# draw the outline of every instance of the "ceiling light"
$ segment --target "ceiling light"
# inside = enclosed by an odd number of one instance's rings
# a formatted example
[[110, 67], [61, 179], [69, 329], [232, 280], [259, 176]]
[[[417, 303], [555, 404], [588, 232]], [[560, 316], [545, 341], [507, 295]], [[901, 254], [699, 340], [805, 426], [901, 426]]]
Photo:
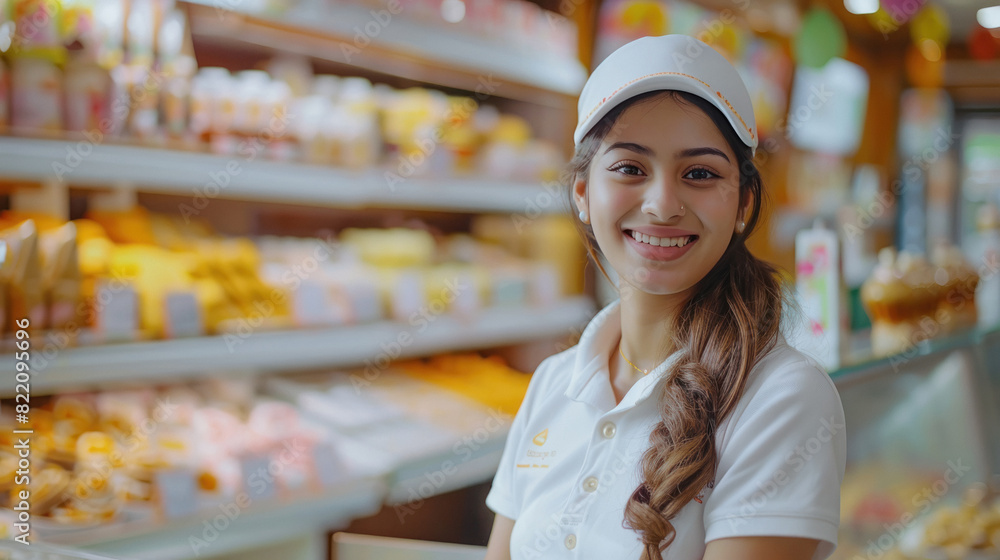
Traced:
[[866, 14], [871, 14], [877, 12], [879, 8], [879, 0], [844, 0], [845, 7], [850, 13], [859, 15]]
[[983, 8], [977, 11], [977, 21], [986, 29], [1000, 28], [1000, 5]]

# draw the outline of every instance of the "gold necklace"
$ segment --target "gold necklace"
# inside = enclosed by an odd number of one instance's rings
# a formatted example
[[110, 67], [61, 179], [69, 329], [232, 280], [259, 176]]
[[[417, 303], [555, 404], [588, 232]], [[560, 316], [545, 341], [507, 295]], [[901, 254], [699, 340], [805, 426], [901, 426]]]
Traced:
[[649, 371], [648, 369], [644, 370], [639, 368], [632, 363], [624, 354], [622, 350], [621, 345], [619, 345], [619, 352], [622, 357], [630, 366], [644, 375], [648, 375]]

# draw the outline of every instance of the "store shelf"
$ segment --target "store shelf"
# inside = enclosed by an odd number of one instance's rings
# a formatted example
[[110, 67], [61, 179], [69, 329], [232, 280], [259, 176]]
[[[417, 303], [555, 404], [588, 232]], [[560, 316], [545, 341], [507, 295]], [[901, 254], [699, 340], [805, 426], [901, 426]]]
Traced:
[[[39, 360], [32, 364], [31, 391], [32, 395], [120, 382], [136, 383], [213, 374], [259, 373], [323, 367], [342, 367], [364, 365], [366, 360], [376, 363], [391, 359], [512, 344], [565, 333], [587, 321], [593, 314], [592, 301], [578, 296], [546, 306], [487, 309], [471, 320], [445, 315], [417, 326], [391, 321], [332, 328], [250, 333], [246, 336], [219, 336], [116, 344], [71, 348], [56, 352], [42, 367]], [[13, 375], [0, 379], [0, 394], [12, 396], [15, 386]], [[14, 371], [13, 354], [0, 357], [3, 371]]]
[[[87, 530], [50, 537], [49, 542], [64, 546], [84, 549], [123, 558], [141, 558], [145, 560], [176, 560], [188, 558], [228, 555], [278, 543], [321, 537], [329, 529], [346, 526], [352, 519], [373, 514], [380, 509], [384, 495], [384, 483], [381, 477], [368, 476], [349, 479], [325, 492], [306, 494], [260, 503], [252, 503], [237, 515], [230, 515], [227, 523], [218, 522], [224, 529], [205, 535], [206, 524], [211, 525], [222, 509], [210, 508], [192, 516], [165, 522], [159, 521], [113, 524]], [[300, 555], [295, 557], [310, 558], [320, 557]], [[313, 552], [321, 554], [325, 551], [321, 549]], [[292, 555], [282, 556], [291, 559]]]
[[[490, 434], [483, 442], [471, 438], [472, 443], [463, 448], [461, 453], [449, 452], [430, 455], [419, 461], [414, 461], [397, 466], [390, 477], [386, 504], [392, 506], [399, 506], [404, 513], [407, 507], [414, 509], [413, 503], [419, 503], [428, 497], [453, 491], [492, 480], [499, 465], [507, 434], [507, 428]], [[468, 453], [467, 458], [461, 455]]]
[[847, 384], [864, 381], [873, 372], [881, 372], [890, 367], [894, 372], [907, 363], [918, 358], [966, 347], [977, 347], [986, 340], [1000, 335], [1000, 325], [993, 326], [978, 326], [940, 337], [918, 340], [914, 345], [894, 355], [877, 357], [872, 354], [871, 348], [870, 331], [857, 332], [850, 336], [848, 340], [851, 349], [844, 358], [845, 363], [828, 374], [839, 384]]
[[[586, 70], [578, 60], [530, 49], [515, 42], [486, 37], [446, 24], [435, 25], [384, 12], [388, 21], [379, 22], [372, 16], [372, 9], [348, 4], [337, 4], [335, 12], [325, 3], [304, 3], [282, 12], [259, 13], [246, 2], [219, 2], [215, 0], [185, 0], [190, 8], [192, 34], [197, 40], [233, 44], [244, 48], [249, 45], [309, 56], [384, 74], [494, 96], [542, 104], [569, 110], [575, 109], [575, 100], [586, 79]], [[375, 25], [377, 33], [369, 32]]]
[[[0, 178], [6, 181], [38, 182], [59, 179], [73, 186], [105, 188], [123, 186], [146, 192], [190, 197], [188, 203], [196, 212], [216, 198], [340, 207], [386, 207], [474, 212], [535, 213], [539, 211], [553, 213], [565, 211], [562, 204], [538, 204], [539, 200], [554, 199], [541, 185], [477, 179], [435, 179], [409, 178], [390, 185], [382, 171], [354, 172], [317, 165], [276, 162], [155, 148], [27, 138], [0, 137]], [[79, 158], [68, 154], [83, 154]]]

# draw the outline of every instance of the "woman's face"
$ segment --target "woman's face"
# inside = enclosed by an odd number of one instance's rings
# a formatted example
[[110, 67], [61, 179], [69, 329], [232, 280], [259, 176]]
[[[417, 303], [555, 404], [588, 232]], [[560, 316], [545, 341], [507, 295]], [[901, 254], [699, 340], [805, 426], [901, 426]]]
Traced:
[[739, 168], [736, 156], [712, 120], [702, 110], [666, 95], [643, 100], [626, 109], [599, 147], [590, 165], [586, 181], [578, 180], [574, 186], [574, 198], [579, 209], [588, 215], [599, 247], [621, 280], [647, 293], [661, 295], [685, 293], [704, 277], [724, 254], [742, 214], [739, 202]]

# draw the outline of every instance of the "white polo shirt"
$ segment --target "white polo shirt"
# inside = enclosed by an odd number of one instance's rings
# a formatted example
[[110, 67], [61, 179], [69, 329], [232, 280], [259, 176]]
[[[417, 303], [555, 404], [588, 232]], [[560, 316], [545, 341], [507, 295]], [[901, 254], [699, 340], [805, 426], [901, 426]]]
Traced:
[[[533, 375], [524, 401], [513, 422], [486, 505], [495, 512], [516, 520], [510, 543], [512, 560], [535, 558], [640, 558], [641, 544], [637, 533], [623, 526], [625, 503], [641, 481], [640, 458], [649, 446], [649, 434], [659, 418], [652, 389], [679, 354], [674, 354], [636, 383], [616, 406], [607, 364], [621, 331], [619, 299], [602, 309], [587, 326], [578, 345], [544, 360]], [[716, 437], [718, 464], [716, 478], [672, 520], [677, 535], [664, 554], [665, 560], [700, 560], [709, 540], [739, 536], [785, 536], [821, 539], [814, 559], [826, 559], [835, 549], [839, 521], [840, 487], [845, 472], [846, 432], [842, 403], [831, 379], [816, 362], [789, 346], [781, 335], [776, 345], [752, 370], [745, 393], [731, 415], [718, 426]]]

